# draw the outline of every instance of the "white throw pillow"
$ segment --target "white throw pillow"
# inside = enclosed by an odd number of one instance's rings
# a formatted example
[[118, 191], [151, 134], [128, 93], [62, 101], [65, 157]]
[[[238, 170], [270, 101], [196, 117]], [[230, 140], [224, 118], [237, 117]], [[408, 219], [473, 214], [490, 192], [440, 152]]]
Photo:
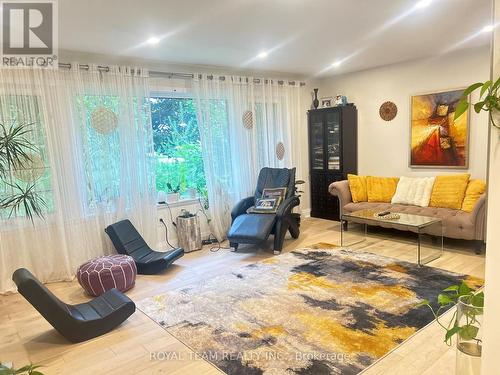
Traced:
[[410, 177], [406, 177], [402, 176], [399, 180], [397, 187], [396, 192], [391, 201], [392, 204], [401, 204], [414, 205], [422, 207], [428, 207], [434, 183], [435, 177], [414, 178]]

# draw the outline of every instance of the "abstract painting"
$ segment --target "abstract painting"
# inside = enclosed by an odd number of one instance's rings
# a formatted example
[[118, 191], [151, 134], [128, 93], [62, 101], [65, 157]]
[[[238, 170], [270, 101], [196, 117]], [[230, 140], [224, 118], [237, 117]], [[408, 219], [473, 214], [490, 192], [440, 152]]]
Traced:
[[469, 116], [467, 111], [456, 120], [454, 118], [455, 109], [464, 91], [464, 89], [411, 96], [411, 122], [410, 167], [421, 168], [468, 168], [469, 138]]

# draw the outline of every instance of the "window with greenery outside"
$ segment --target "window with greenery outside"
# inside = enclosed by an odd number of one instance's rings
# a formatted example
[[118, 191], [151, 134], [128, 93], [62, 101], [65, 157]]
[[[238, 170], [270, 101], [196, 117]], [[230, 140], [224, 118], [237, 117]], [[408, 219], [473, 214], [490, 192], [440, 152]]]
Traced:
[[41, 217], [54, 210], [51, 180], [51, 171], [48, 165], [48, 161], [44, 129], [39, 105], [38, 97], [29, 95], [5, 95], [0, 97], [0, 218], [5, 219], [13, 217], [25, 217], [33, 220], [35, 215]]
[[118, 96], [88, 95], [76, 97], [76, 105], [81, 116], [82, 144], [83, 147], [82, 152], [86, 184], [86, 193], [87, 208], [91, 210], [95, 209], [99, 204], [105, 203], [110, 204], [120, 196], [120, 179], [121, 175], [120, 148], [120, 141], [118, 129], [103, 133], [94, 128], [92, 121], [92, 115], [94, 111], [104, 108], [118, 114], [120, 110], [120, 100]]
[[154, 147], [156, 160], [156, 185], [157, 191], [171, 192], [176, 189], [182, 195], [188, 195], [188, 189], [196, 189], [200, 195], [205, 195], [206, 187], [200, 138], [194, 100], [189, 98], [151, 97], [151, 115], [153, 130]]

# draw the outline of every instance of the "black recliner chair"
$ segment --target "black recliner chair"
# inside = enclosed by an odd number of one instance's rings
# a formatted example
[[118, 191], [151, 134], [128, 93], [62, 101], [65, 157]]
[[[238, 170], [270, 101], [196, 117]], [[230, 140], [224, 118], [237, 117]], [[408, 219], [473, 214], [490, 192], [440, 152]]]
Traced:
[[[289, 231], [293, 238], [298, 238], [300, 233], [298, 216], [292, 213], [293, 208], [301, 203], [298, 195], [296, 195], [295, 180], [295, 168], [290, 169], [284, 168], [270, 168], [266, 167], [260, 171], [254, 196], [248, 197], [240, 201], [233, 209], [231, 213], [232, 219], [232, 225], [227, 235], [231, 247], [237, 250], [239, 243], [252, 244], [257, 244], [266, 241], [270, 234], [274, 234], [274, 254], [279, 254], [283, 248], [283, 244], [286, 233]], [[287, 191], [286, 196], [275, 214], [269, 213], [253, 213], [247, 214], [246, 212], [250, 207], [255, 205], [256, 199], [261, 198], [264, 188], [278, 188], [281, 187], [287, 187]]]
[[135, 303], [126, 296], [114, 288], [89, 302], [75, 305], [65, 304], [36, 279], [27, 269], [21, 268], [14, 272], [12, 278], [17, 287], [20, 294], [64, 337], [73, 342], [82, 342], [101, 335], [112, 330], [123, 322], [135, 312]]
[[184, 255], [184, 251], [181, 247], [164, 252], [155, 251], [151, 249], [130, 221], [126, 219], [113, 224], [104, 229], [111, 240], [118, 253], [131, 256], [134, 260], [139, 274], [156, 274], [167, 268], [176, 260]]

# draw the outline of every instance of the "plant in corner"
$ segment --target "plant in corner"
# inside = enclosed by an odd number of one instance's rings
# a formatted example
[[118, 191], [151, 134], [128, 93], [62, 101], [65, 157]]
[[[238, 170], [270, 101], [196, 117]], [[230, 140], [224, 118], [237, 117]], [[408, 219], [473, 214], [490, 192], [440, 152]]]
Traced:
[[[490, 120], [493, 126], [500, 129], [500, 123], [498, 123], [498, 115], [500, 112], [499, 91], [500, 87], [500, 77], [494, 83], [490, 80], [485, 82], [478, 82], [469, 86], [469, 87], [465, 89], [463, 95], [456, 108], [454, 118], [457, 119], [468, 109], [470, 104], [472, 104], [475, 111], [477, 113], [484, 111], [488, 112]], [[469, 95], [476, 90], [480, 90], [479, 95], [479, 101], [475, 103], [470, 103], [468, 99]], [[497, 120], [494, 120], [496, 116]]]
[[[433, 308], [428, 300], [423, 301], [416, 306], [427, 306], [431, 311], [434, 316], [436, 321], [445, 331], [445, 336], [444, 340], [447, 345], [451, 346], [453, 337], [456, 336], [457, 340], [457, 350], [464, 355], [467, 364], [464, 365], [459, 361], [460, 357], [457, 353], [457, 374], [462, 374], [479, 373], [477, 369], [480, 367], [480, 360], [482, 349], [482, 321], [484, 306], [484, 293], [471, 290], [464, 281], [459, 285], [453, 285], [445, 289], [437, 296], [438, 309]], [[442, 312], [446, 311], [455, 306], [457, 307], [448, 323], [442, 323]], [[472, 370], [475, 365], [476, 371]]]
[[23, 212], [33, 223], [34, 216], [43, 217], [43, 212], [46, 204], [43, 198], [37, 194], [35, 187], [37, 182], [32, 179], [22, 179], [16, 178], [16, 171], [24, 171], [29, 170], [29, 167], [38, 151], [36, 147], [27, 137], [31, 130], [33, 124], [15, 125], [6, 126], [0, 123], [0, 186], [3, 185], [8, 194], [0, 199], [0, 210], [9, 210], [9, 217], [19, 212]]
[[41, 366], [30, 364], [18, 369], [15, 369], [11, 367], [9, 367], [5, 365], [0, 362], [0, 375], [43, 375], [43, 373], [39, 371], [36, 370], [41, 367]]

